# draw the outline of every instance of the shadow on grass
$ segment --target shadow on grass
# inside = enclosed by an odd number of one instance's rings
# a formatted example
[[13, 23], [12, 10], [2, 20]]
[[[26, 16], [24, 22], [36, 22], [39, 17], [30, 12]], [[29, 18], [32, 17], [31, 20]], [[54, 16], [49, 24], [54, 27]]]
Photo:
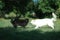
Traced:
[[0, 40], [60, 40], [59, 36], [60, 38], [60, 32], [56, 32], [54, 31], [50, 32], [46, 32], [42, 33], [41, 30], [36, 30], [28, 31], [27, 29], [27, 32], [24, 28], [22, 32], [21, 30], [23, 29], [21, 29], [18, 31], [17, 29], [11, 28], [0, 28]]

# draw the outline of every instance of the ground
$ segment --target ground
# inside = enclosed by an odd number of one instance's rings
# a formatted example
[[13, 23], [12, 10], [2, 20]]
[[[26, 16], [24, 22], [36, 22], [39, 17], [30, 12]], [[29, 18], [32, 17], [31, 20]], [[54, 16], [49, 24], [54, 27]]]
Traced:
[[47, 26], [41, 28], [35, 29], [34, 28], [35, 26], [31, 24], [30, 23], [29, 21], [28, 26], [27, 24], [26, 28], [18, 27], [16, 30], [10, 22], [10, 18], [9, 20], [4, 19], [0, 19], [0, 40], [60, 40], [60, 19], [58, 19], [55, 23], [54, 21], [55, 25], [55, 29], [54, 30], [51, 28]]

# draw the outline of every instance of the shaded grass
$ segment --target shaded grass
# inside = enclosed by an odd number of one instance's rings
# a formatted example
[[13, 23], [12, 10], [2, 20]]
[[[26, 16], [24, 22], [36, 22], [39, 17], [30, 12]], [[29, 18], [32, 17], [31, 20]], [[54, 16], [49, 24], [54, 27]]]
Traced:
[[37, 30], [27, 31], [29, 30], [19, 31], [12, 28], [8, 29], [3, 28], [5, 29], [0, 28], [0, 40], [60, 40], [60, 32], [50, 31], [52, 32], [46, 32], [42, 33], [41, 30]]
[[[55, 29], [54, 30], [48, 27], [49, 26], [39, 28], [36, 30], [35, 30], [33, 25], [31, 25], [29, 21], [28, 26], [27, 24], [26, 28], [23, 28], [19, 27], [16, 29], [12, 27], [11, 28], [12, 24], [11, 25], [10, 20], [0, 20], [0, 40], [60, 40], [60, 20], [58, 19], [55, 23]], [[4, 27], [3, 28], [3, 26], [4, 26]]]

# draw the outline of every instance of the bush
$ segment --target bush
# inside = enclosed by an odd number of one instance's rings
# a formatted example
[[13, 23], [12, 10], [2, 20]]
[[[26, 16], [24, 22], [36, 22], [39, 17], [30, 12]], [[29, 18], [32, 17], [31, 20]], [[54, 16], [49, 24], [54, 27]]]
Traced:
[[60, 18], [60, 8], [58, 8], [55, 13], [57, 14], [57, 18]]

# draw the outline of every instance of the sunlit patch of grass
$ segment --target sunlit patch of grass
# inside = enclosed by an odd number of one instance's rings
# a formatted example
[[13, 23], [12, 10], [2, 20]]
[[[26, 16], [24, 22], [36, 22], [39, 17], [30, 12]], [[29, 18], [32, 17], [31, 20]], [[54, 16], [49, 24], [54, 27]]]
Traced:
[[55, 23], [55, 31], [60, 31], [60, 19], [58, 19]]
[[12, 23], [11, 25], [10, 20], [2, 19], [0, 19], [0, 27], [5, 27], [12, 26]]
[[[18, 27], [17, 30], [20, 31], [27, 31], [38, 30], [42, 30], [44, 32], [56, 31], [60, 31], [60, 19], [58, 19], [55, 23], [54, 21], [55, 25], [55, 28], [53, 30], [52, 28], [47, 26], [36, 29], [33, 29], [36, 27], [30, 23], [30, 21], [33, 19], [30, 19], [30, 20], [26, 27], [27, 28]], [[8, 27], [11, 26], [9, 27], [13, 26], [10, 22], [10, 20], [2, 19], [0, 19], [0, 28], [4, 27], [2, 28], [7, 27]]]

